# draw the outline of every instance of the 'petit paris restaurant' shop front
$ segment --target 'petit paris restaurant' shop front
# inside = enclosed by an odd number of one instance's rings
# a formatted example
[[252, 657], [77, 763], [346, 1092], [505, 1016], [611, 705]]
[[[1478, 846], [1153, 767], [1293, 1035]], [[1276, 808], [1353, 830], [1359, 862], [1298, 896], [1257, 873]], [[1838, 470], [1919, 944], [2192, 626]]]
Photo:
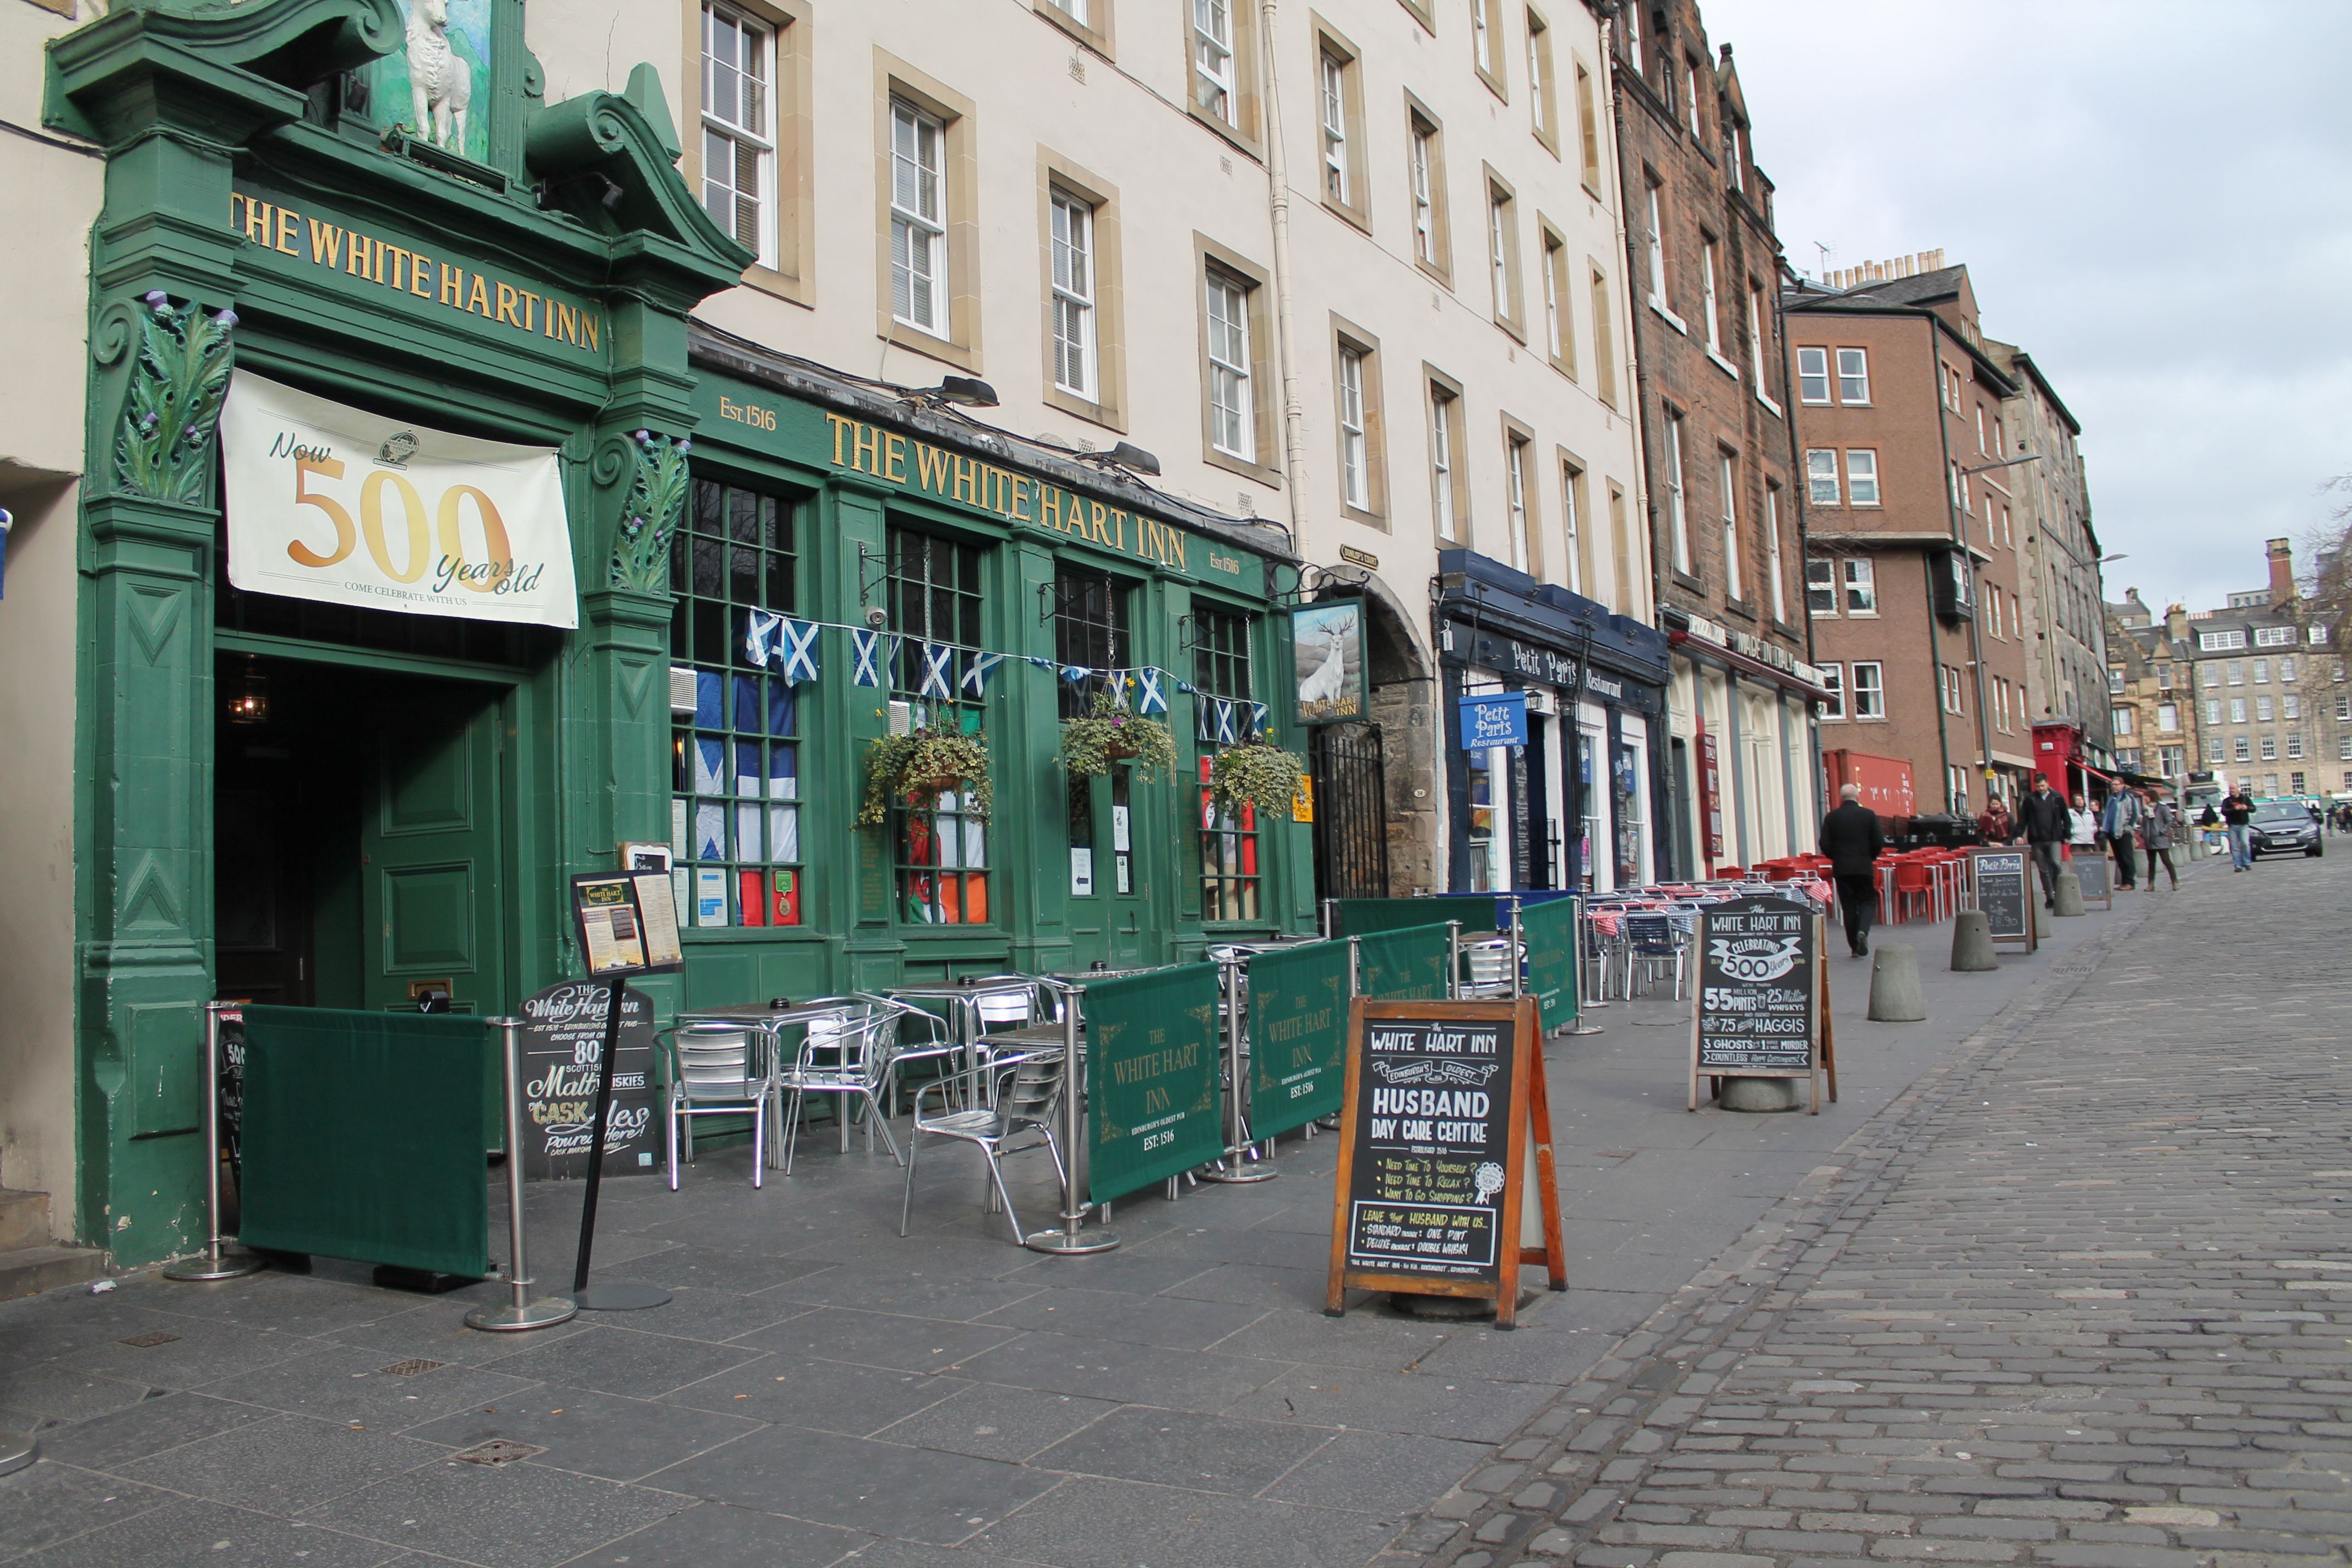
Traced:
[[[48, 119], [109, 149], [91, 268], [92, 359], [78, 563], [48, 587], [77, 601], [74, 972], [0, 975], [20, 991], [70, 989], [73, 1072], [28, 1113], [77, 1132], [9, 1180], [71, 1195], [59, 1224], [129, 1265], [187, 1251], [203, 1237], [203, 1008], [215, 997], [387, 1012], [434, 1000], [488, 1017], [580, 971], [564, 901], [566, 879], [633, 853], [670, 859], [689, 963], [644, 984], [657, 1013], [986, 972], [1160, 962], [1311, 923], [1307, 826], [1208, 811], [1199, 779], [1216, 747], [1287, 730], [1276, 597], [1296, 581], [1278, 533], [1188, 513], [1130, 480], [730, 342], [696, 341], [687, 314], [750, 260], [687, 190], [656, 77], [549, 104], [515, 6], [490, 7], [470, 110], [425, 139], [385, 129], [406, 95], [390, 7], [318, 0], [206, 18], [119, 9], [53, 46]], [[1097, 699], [1170, 725], [1176, 763], [1156, 774], [1125, 761], [1076, 779], [1056, 765], [1064, 721]], [[986, 774], [867, 804], [866, 758], [876, 742], [921, 731], [976, 740]]]

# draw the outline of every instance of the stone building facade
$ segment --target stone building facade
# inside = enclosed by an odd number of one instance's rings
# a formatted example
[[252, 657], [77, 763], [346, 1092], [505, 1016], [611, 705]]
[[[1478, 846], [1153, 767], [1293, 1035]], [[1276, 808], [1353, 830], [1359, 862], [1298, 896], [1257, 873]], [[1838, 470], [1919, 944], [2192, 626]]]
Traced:
[[[2261, 588], [2231, 592], [2223, 607], [2188, 614], [2182, 641], [2195, 675], [2191, 688], [2195, 726], [2193, 771], [2210, 773], [2258, 796], [2333, 795], [2352, 790], [2352, 686], [2346, 683], [2344, 656], [2331, 646], [2326, 625], [2308, 614], [2297, 589], [2291, 541], [2281, 538], [2265, 542], [2268, 582]], [[2118, 760], [2127, 744], [2117, 735]]]

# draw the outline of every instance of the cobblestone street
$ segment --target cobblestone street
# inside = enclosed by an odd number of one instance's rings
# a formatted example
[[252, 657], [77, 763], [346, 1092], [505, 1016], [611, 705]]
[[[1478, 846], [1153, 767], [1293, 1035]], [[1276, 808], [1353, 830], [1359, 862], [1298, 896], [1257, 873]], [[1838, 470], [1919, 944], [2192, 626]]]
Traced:
[[2134, 895], [2097, 947], [2071, 958], [2021, 1016], [1963, 1047], [1869, 1126], [1512, 1444], [1383, 1559], [1468, 1567], [1568, 1559], [1595, 1568], [1722, 1568], [1896, 1560], [2128, 1568], [2342, 1560], [2352, 1534], [2352, 1153], [2347, 1152], [2346, 996], [2339, 959], [2352, 889], [2342, 858], [2267, 864], [2237, 878], [2210, 864], [2173, 895]]

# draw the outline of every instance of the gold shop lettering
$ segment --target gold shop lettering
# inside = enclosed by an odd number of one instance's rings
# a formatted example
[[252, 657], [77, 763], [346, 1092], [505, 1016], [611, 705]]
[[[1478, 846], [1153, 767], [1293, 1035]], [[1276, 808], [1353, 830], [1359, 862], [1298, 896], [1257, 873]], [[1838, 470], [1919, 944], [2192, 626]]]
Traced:
[[[1187, 569], [1188, 535], [1172, 525], [1055, 486], [1034, 476], [1008, 469], [830, 411], [824, 416], [832, 433], [832, 464], [947, 500], [1131, 555], [1159, 565]], [[1210, 565], [1238, 577], [1240, 559], [1209, 553]]]
[[441, 307], [594, 353], [601, 353], [602, 321], [597, 312], [364, 233], [239, 193], [231, 193], [231, 225], [248, 243], [431, 302]]

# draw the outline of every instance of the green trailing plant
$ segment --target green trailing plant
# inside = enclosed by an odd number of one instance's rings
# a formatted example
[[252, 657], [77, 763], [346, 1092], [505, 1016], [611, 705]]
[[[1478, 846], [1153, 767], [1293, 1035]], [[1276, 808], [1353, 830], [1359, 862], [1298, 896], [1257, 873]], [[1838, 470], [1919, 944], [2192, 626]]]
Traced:
[[611, 586], [658, 594], [667, 590], [670, 541], [682, 516], [689, 482], [690, 437], [671, 441], [640, 429], [632, 434], [634, 479], [616, 536], [610, 574]]
[[1232, 812], [1246, 802], [1264, 813], [1287, 812], [1292, 804], [1306, 767], [1298, 757], [1278, 746], [1262, 742], [1251, 742], [1221, 750], [1213, 760], [1210, 783], [1213, 804], [1221, 810]]
[[200, 502], [213, 467], [210, 445], [230, 374], [230, 338], [238, 318], [232, 308], [209, 316], [194, 303], [174, 308], [163, 290], [145, 294], [146, 313], [140, 319], [140, 346], [115, 447], [115, 478], [123, 489], [153, 499], [189, 503]]
[[866, 752], [864, 796], [855, 823], [861, 827], [886, 824], [892, 805], [902, 802], [922, 810], [933, 806], [941, 792], [958, 789], [965, 797], [964, 814], [982, 821], [988, 818], [992, 800], [989, 754], [984, 731], [969, 734], [949, 728], [919, 728], [904, 734], [886, 734], [870, 742]]
[[1107, 775], [1117, 763], [1129, 762], [1144, 776], [1172, 770], [1175, 763], [1174, 739], [1168, 726], [1160, 720], [1143, 717], [1118, 706], [1106, 691], [1095, 694], [1089, 713], [1062, 721], [1062, 748], [1056, 762], [1074, 777]]

